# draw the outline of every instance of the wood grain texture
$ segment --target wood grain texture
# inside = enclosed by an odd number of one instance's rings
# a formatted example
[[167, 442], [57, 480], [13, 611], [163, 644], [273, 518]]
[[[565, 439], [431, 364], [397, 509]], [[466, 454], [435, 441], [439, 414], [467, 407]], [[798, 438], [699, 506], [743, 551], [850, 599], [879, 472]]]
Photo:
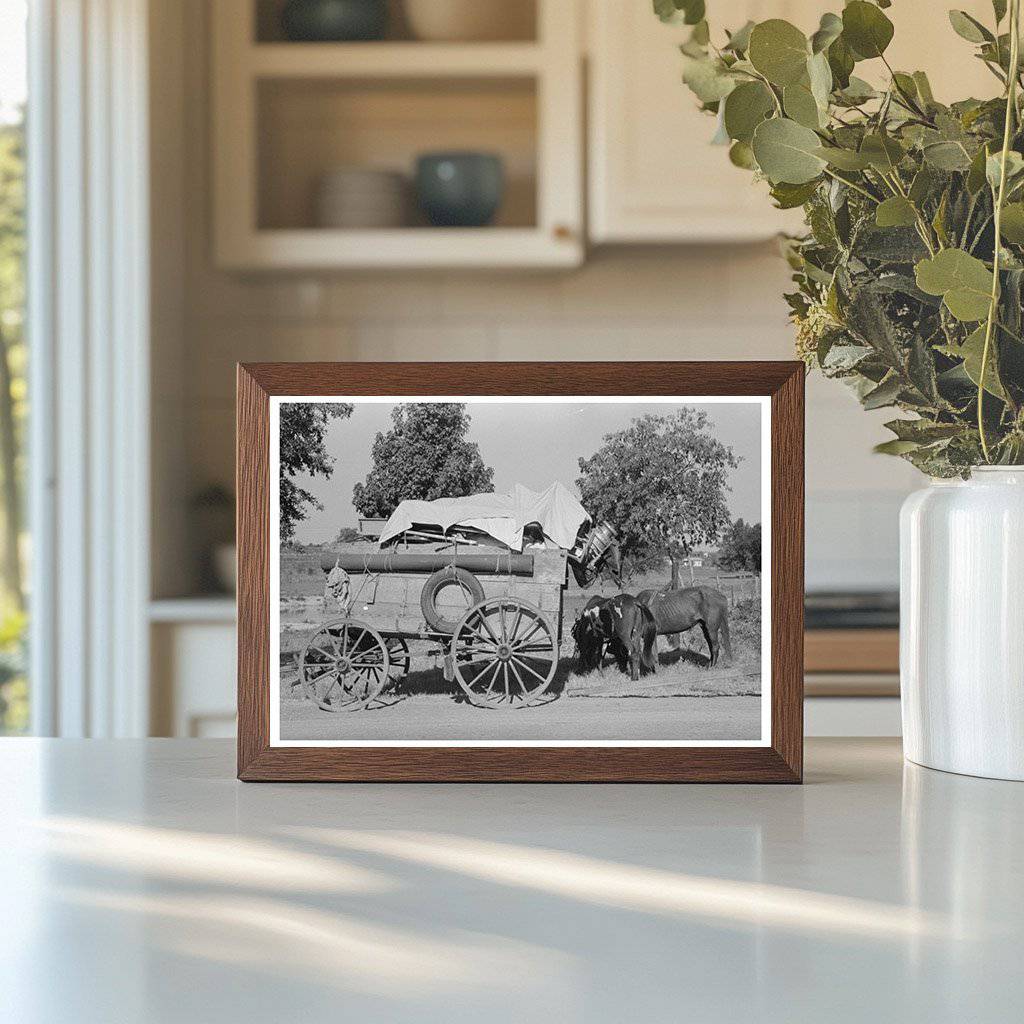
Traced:
[[[239, 547], [238, 692], [239, 706], [238, 777], [246, 781], [341, 781], [798, 782], [802, 779], [803, 615], [803, 441], [804, 367], [798, 362], [651, 362], [629, 363], [302, 363], [243, 364], [238, 367], [238, 543]], [[269, 742], [269, 396], [383, 395], [691, 395], [770, 396], [772, 409], [772, 737], [768, 747], [527, 747], [421, 748], [270, 747]]]

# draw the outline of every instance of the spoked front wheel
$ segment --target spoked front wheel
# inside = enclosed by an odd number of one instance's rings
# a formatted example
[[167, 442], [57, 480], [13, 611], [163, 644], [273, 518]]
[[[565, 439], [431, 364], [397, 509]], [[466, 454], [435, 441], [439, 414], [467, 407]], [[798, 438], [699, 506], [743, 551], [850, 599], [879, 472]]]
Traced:
[[364, 624], [351, 619], [322, 626], [312, 637], [303, 652], [301, 662], [301, 678], [305, 694], [323, 710], [333, 712], [358, 710], [367, 706], [380, 692], [388, 681], [390, 662], [388, 646], [377, 632]]
[[479, 707], [523, 707], [536, 702], [546, 692], [554, 678], [558, 662], [558, 647], [554, 629], [540, 610], [516, 598], [492, 598], [475, 605], [461, 620], [453, 636], [451, 648], [455, 677], [470, 702]]

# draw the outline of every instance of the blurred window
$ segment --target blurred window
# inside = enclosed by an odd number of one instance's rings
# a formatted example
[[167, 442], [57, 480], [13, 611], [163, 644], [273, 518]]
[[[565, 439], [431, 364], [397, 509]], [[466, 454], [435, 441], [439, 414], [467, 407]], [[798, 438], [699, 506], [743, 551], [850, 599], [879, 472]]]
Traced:
[[25, 184], [25, 121], [27, 100], [26, 69], [27, 40], [26, 27], [27, 5], [25, 0], [0, 0], [0, 734], [18, 734], [29, 730], [29, 680], [26, 668], [27, 622], [26, 569], [30, 552], [25, 517], [25, 438], [27, 423], [25, 316], [25, 255], [26, 251]]

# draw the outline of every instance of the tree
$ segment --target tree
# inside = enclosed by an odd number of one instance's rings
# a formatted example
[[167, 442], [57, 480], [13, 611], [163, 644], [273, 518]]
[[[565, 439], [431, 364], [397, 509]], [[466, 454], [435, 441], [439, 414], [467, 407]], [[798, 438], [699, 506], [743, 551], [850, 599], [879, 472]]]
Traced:
[[23, 461], [21, 457], [23, 426], [26, 411], [24, 371], [26, 360], [23, 331], [25, 296], [24, 268], [26, 255], [24, 115], [20, 110], [17, 120], [0, 124], [0, 516], [2, 520], [2, 545], [3, 589], [5, 596], [20, 611], [24, 606], [19, 541], [21, 530]]
[[673, 586], [679, 585], [679, 565], [695, 545], [715, 542], [731, 520], [726, 499], [728, 470], [739, 464], [732, 450], [713, 437], [708, 428], [709, 421], [706, 412], [685, 407], [665, 416], [646, 415], [634, 420], [627, 429], [605, 436], [602, 446], [591, 458], [579, 458], [580, 477], [576, 480], [584, 506], [597, 520], [607, 520], [618, 532], [622, 554], [631, 570], [658, 557], [670, 559]]
[[335, 462], [327, 452], [325, 444], [326, 431], [330, 421], [337, 418], [348, 418], [353, 410], [352, 404], [334, 403], [282, 403], [280, 407], [280, 537], [282, 544], [291, 541], [297, 524], [306, 518], [311, 509], [322, 510], [323, 506], [311, 493], [294, 481], [298, 475], [331, 477]]
[[761, 573], [761, 524], [746, 524], [742, 518], [737, 520], [728, 528], [723, 536], [721, 545], [717, 555], [717, 564], [726, 570]]
[[401, 501], [411, 499], [431, 500], [444, 497], [457, 497], [493, 491], [493, 470], [484, 464], [477, 444], [466, 440], [471, 420], [463, 403], [407, 403], [396, 406], [391, 415], [393, 425], [389, 431], [378, 433], [372, 447], [373, 466], [364, 484], [356, 484], [352, 501], [361, 515], [369, 517], [389, 517]]

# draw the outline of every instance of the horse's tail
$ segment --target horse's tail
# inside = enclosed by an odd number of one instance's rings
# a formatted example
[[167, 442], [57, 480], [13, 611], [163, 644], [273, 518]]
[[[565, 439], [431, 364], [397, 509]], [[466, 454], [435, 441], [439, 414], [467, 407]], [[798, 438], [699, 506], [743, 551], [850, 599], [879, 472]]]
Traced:
[[653, 614], [647, 605], [639, 605], [638, 609], [640, 613], [641, 622], [642, 662], [644, 666], [652, 671], [657, 672], [656, 626]]

